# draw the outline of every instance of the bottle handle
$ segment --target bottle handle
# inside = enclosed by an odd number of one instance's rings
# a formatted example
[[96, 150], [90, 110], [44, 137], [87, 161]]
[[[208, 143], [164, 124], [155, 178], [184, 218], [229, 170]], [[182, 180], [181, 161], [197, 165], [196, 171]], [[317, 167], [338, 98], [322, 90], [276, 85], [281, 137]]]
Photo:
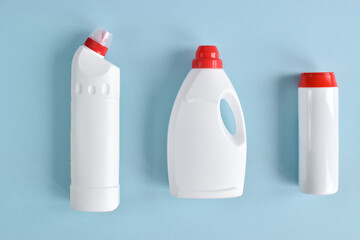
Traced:
[[233, 113], [235, 120], [236, 126], [236, 130], [234, 135], [230, 134], [228, 130], [226, 128], [224, 124], [222, 118], [221, 120], [223, 124], [224, 129], [229, 138], [237, 145], [239, 145], [243, 144], [246, 140], [246, 135], [245, 124], [242, 109], [240, 103], [240, 102], [236, 93], [234, 90], [229, 90], [231, 91], [226, 91], [221, 95], [219, 103], [220, 102], [222, 98], [223, 99], [228, 103]]

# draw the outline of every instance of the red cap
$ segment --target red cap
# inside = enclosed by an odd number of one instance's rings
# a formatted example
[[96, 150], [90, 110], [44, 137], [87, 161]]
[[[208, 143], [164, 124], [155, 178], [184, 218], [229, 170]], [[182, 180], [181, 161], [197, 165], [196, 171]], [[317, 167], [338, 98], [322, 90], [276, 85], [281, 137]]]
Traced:
[[219, 57], [219, 53], [216, 46], [199, 46], [196, 52], [195, 59], [193, 59], [192, 64], [192, 68], [222, 68], [222, 61]]
[[333, 72], [312, 72], [310, 73], [301, 73], [301, 77], [300, 82], [298, 87], [301, 88], [308, 88], [327, 87], [337, 87], [335, 76]]
[[109, 32], [99, 27], [93, 31], [87, 39], [84, 45], [97, 53], [103, 56], [105, 56], [112, 39], [112, 34]]
[[84, 45], [97, 53], [98, 53], [103, 56], [105, 56], [106, 52], [107, 52], [108, 48], [102, 45], [91, 38], [87, 38], [87, 39], [84, 44]]

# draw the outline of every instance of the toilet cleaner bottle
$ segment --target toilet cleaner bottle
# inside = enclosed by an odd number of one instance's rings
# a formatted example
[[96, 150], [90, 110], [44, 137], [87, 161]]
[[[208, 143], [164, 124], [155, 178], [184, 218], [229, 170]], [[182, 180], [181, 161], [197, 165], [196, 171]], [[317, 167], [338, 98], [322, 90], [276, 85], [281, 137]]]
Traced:
[[[241, 196], [243, 191], [246, 161], [246, 136], [244, 119], [242, 109], [237, 95], [228, 77], [222, 68], [222, 61], [219, 57], [219, 52], [215, 46], [200, 46], [192, 63], [192, 68], [181, 86], [172, 109], [168, 131], [168, 167], [170, 191], [173, 196], [181, 198], [198, 198], [202, 199], [221, 198], [229, 198]], [[220, 111], [220, 102], [223, 98], [232, 109], [236, 124], [236, 131], [234, 135], [230, 134], [223, 122]]]
[[112, 36], [109, 32], [98, 27], [89, 37], [84, 44], [78, 48], [73, 58], [71, 76], [71, 175], [70, 198], [71, 205], [75, 210], [94, 212], [105, 212], [115, 210], [119, 203], [119, 116], [120, 72], [119, 68], [103, 58], [108, 49]]

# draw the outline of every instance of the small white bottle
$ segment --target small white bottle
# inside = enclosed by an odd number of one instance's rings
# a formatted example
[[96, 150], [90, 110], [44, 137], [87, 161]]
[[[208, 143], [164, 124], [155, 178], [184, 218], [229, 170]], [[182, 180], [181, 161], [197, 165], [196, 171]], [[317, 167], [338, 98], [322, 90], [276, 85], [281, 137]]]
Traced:
[[100, 28], [97, 28], [86, 41], [84, 45], [79, 47], [74, 56], [72, 61], [71, 84], [71, 178], [70, 197], [71, 205], [75, 210], [94, 212], [105, 212], [115, 210], [119, 203], [119, 106], [120, 84], [120, 72], [119, 68], [106, 60], [104, 58], [111, 40], [112, 34]]
[[334, 73], [330, 72], [317, 72], [315, 73], [302, 73], [299, 85], [298, 92], [299, 128], [299, 183], [301, 191], [305, 193], [319, 195], [329, 195], [338, 192], [339, 170], [339, 127], [338, 96], [338, 89]]
[[[226, 74], [222, 68], [222, 62], [219, 58], [219, 54], [216, 46], [199, 46], [192, 64], [193, 68], [186, 77], [176, 98], [171, 114], [168, 132], [168, 167], [170, 191], [173, 196], [181, 198], [197, 198], [204, 199], [237, 197], [242, 195], [244, 182], [246, 161], [246, 136], [244, 119], [241, 106], [235, 90]], [[220, 111], [220, 103], [222, 99], [226, 100], [233, 112], [236, 123], [236, 131], [234, 135], [230, 134], [223, 122]]]

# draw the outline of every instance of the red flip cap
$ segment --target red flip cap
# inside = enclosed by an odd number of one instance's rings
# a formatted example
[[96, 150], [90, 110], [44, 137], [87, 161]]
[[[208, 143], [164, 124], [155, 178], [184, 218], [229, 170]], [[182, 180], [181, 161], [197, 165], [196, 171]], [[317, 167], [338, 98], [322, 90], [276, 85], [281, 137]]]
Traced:
[[99, 54], [103, 56], [105, 56], [112, 39], [112, 34], [109, 32], [99, 27], [95, 29], [87, 39], [84, 44], [85, 46]]
[[98, 53], [103, 56], [105, 56], [106, 52], [107, 52], [108, 48], [102, 45], [91, 38], [90, 37], [85, 41], [84, 45], [97, 53]]
[[298, 87], [301, 88], [310, 88], [329, 87], [336, 87], [338, 86], [333, 72], [312, 72], [310, 73], [301, 73], [301, 77], [300, 82]]
[[222, 61], [219, 57], [219, 53], [217, 47], [215, 46], [199, 46], [196, 52], [195, 58], [192, 62], [192, 68], [222, 68]]

